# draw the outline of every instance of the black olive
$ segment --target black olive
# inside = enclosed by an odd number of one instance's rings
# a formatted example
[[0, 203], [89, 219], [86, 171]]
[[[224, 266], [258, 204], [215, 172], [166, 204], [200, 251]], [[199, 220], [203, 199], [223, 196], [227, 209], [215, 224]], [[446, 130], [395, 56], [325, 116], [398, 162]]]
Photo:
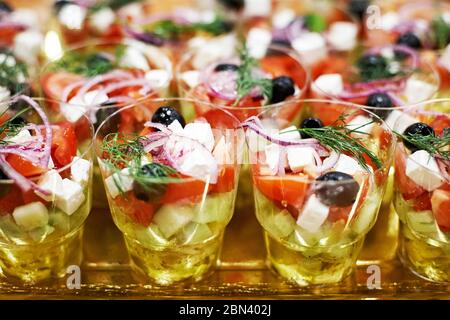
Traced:
[[[300, 126], [300, 128], [322, 128], [323, 126], [323, 124], [321, 120], [317, 118], [307, 118], [303, 120]], [[301, 133], [302, 139], [311, 138], [310, 136], [304, 133]]]
[[[403, 131], [403, 135], [407, 137], [411, 137], [416, 135], [427, 136], [434, 136], [435, 134], [433, 128], [426, 124], [418, 122], [413, 124], [406, 128], [404, 132]], [[409, 149], [412, 153], [418, 150], [418, 148], [414, 145], [404, 139], [403, 138], [403, 143], [405, 147]]]
[[[144, 201], [156, 202], [166, 191], [167, 187], [165, 183], [160, 183], [151, 181], [151, 179], [155, 179], [167, 177], [167, 171], [163, 167], [163, 166], [157, 163], [150, 163], [142, 166], [138, 173], [139, 179], [136, 179], [133, 184], [133, 190], [135, 195], [137, 199]], [[144, 181], [147, 177], [148, 181]]]
[[232, 71], [236, 71], [240, 68], [235, 64], [224, 63], [222, 64], [218, 64], [214, 69], [215, 72]]
[[347, 7], [348, 12], [357, 18], [361, 20], [363, 19], [370, 4], [370, 0], [350, 0]]
[[[115, 112], [118, 110], [117, 107], [113, 107], [111, 103], [106, 102], [102, 104], [102, 106], [96, 111], [95, 115], [96, 121], [93, 125], [96, 131], [100, 125], [109, 117]], [[101, 128], [106, 132], [117, 132], [119, 127], [120, 121], [120, 117], [121, 116], [117, 115], [108, 120], [108, 122]], [[112, 107], [107, 107], [110, 106]]]
[[7, 180], [9, 179], [7, 175], [1, 170], [0, 171], [0, 180]]
[[272, 80], [272, 94], [271, 103], [278, 103], [283, 101], [288, 97], [294, 95], [295, 91], [295, 84], [292, 78], [287, 76], [280, 76], [273, 79]]
[[359, 184], [355, 181], [351, 175], [341, 172], [336, 171], [326, 173], [316, 179], [315, 189], [315, 193], [323, 204], [329, 206], [346, 207], [351, 205], [355, 202], [359, 189]]
[[11, 13], [13, 10], [11, 6], [7, 3], [4, 1], [0, 1], [0, 12], [2, 12]]
[[367, 100], [366, 101], [366, 105], [371, 107], [378, 108], [376, 109], [372, 109], [371, 111], [380, 117], [380, 118], [385, 119], [390, 112], [390, 110], [389, 109], [393, 107], [393, 103], [391, 99], [388, 94], [381, 92], [377, 93], [374, 93], [368, 96]]
[[410, 32], [406, 32], [406, 33], [401, 34], [397, 39], [396, 43], [400, 45], [404, 45], [409, 47], [413, 49], [420, 49], [422, 46], [421, 41], [414, 33]]
[[244, 7], [244, 0], [218, 0], [223, 6], [229, 9], [239, 11], [243, 9]]
[[382, 56], [378, 54], [366, 54], [357, 61], [357, 65], [360, 71], [361, 77], [365, 80], [373, 80], [383, 78], [387, 74], [387, 70], [388, 64], [386, 59]]
[[65, 5], [72, 4], [73, 2], [69, 0], [58, 0], [54, 2], [53, 7], [56, 13], [60, 13], [59, 12]]
[[169, 106], [163, 106], [159, 108], [158, 108], [152, 117], [152, 122], [159, 123], [167, 126], [171, 124], [173, 121], [178, 120], [180, 124], [184, 127], [185, 125], [185, 121], [181, 114], [174, 108]]

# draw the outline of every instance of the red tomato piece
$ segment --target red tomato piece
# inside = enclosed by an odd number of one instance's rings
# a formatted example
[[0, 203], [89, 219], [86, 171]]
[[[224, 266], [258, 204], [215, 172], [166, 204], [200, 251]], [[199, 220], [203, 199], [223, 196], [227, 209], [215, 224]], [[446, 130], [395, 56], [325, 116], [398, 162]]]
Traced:
[[396, 184], [398, 187], [400, 192], [405, 200], [409, 200], [417, 198], [426, 192], [423, 188], [419, 186], [406, 175], [406, 158], [404, 154], [404, 150], [402, 146], [398, 146], [396, 151], [395, 162], [395, 174]]
[[445, 232], [450, 232], [450, 192], [444, 190], [438, 189], [433, 192], [431, 199], [432, 211], [434, 216], [440, 228]]
[[181, 201], [196, 202], [200, 200], [207, 187], [204, 181], [196, 180], [189, 178], [184, 181], [176, 183], [171, 183], [167, 184], [167, 188], [165, 193], [159, 201], [164, 204], [175, 203]]
[[217, 183], [211, 186], [210, 192], [213, 193], [220, 193], [229, 192], [233, 190], [235, 186], [235, 173], [234, 166], [230, 165], [223, 167], [219, 174]]
[[52, 157], [54, 162], [57, 167], [61, 167], [70, 164], [77, 151], [77, 136], [75, 132], [74, 127], [68, 122], [60, 122], [53, 128], [52, 151]]
[[[44, 75], [41, 79], [41, 84], [43, 92], [47, 98], [55, 100], [61, 100], [64, 89], [67, 85], [80, 81], [84, 79], [82, 76], [71, 73], [65, 72], [59, 72], [55, 73], [48, 73]], [[59, 106], [56, 103], [55, 106]]]

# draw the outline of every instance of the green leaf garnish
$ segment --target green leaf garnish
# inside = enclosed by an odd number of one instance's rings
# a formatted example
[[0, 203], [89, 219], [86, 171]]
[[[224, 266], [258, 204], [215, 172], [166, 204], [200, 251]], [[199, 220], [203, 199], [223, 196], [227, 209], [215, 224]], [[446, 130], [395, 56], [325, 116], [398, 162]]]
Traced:
[[273, 87], [271, 79], [255, 78], [253, 72], [254, 68], [258, 66], [258, 61], [249, 55], [247, 48], [243, 48], [240, 52], [240, 57], [241, 63], [238, 70], [238, 77], [236, 82], [237, 88], [237, 98], [234, 104], [235, 106], [239, 103], [241, 99], [248, 95], [254, 88], [258, 87], [262, 92], [263, 96], [270, 100], [272, 97], [272, 91]]
[[405, 135], [394, 131], [395, 134], [404, 141], [406, 141], [416, 147], [420, 150], [424, 150], [434, 157], [438, 158], [443, 160], [450, 161], [450, 148], [449, 150], [450, 142], [450, 127], [444, 129], [442, 135], [438, 137], [434, 135], [429, 135], [425, 136], [418, 134]]
[[307, 29], [313, 32], [318, 32], [318, 33], [322, 32], [326, 29], [327, 25], [325, 18], [318, 14], [312, 13], [304, 16], [304, 19]]
[[393, 62], [400, 62], [395, 59], [391, 60], [386, 58], [381, 55], [378, 55], [378, 63], [374, 64], [367, 63], [366, 57], [364, 56], [359, 59], [356, 64], [359, 71], [359, 75], [363, 81], [367, 82], [376, 80], [387, 79], [403, 74], [404, 72], [400, 70], [397, 72], [392, 72], [389, 65]]
[[115, 66], [112, 61], [106, 60], [108, 59], [101, 58], [99, 53], [89, 53], [69, 52], [56, 62], [51, 68], [54, 70], [64, 70], [73, 73], [82, 75], [87, 77], [91, 77], [102, 74], [106, 73], [112, 70]]
[[435, 44], [438, 49], [444, 49], [450, 42], [450, 24], [449, 24], [444, 20], [442, 16], [440, 16], [436, 18], [431, 22], [432, 33], [432, 37]]
[[[0, 51], [0, 55], [1, 54], [6, 56], [0, 61], [0, 86], [8, 88], [11, 94], [14, 94], [22, 90], [27, 86], [25, 82], [28, 75], [27, 68], [26, 64], [17, 60], [14, 56], [10, 51]], [[9, 63], [14, 60], [15, 64]]]
[[[25, 125], [25, 123], [14, 123], [13, 121], [17, 118], [24, 113], [28, 112], [31, 108], [25, 108], [6, 121], [4, 123], [0, 124], [0, 136], [4, 134], [7, 137], [13, 137], [17, 135], [22, 129]], [[0, 140], [0, 144], [6, 144], [9, 142], [2, 140]], [[1, 114], [0, 113], [0, 117], [4, 115], [6, 111]]]

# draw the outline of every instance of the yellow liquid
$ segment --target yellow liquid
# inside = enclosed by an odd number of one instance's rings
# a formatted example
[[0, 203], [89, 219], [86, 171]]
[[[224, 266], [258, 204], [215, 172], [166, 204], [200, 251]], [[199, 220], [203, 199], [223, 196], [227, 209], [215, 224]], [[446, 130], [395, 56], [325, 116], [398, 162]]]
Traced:
[[59, 239], [38, 244], [26, 245], [0, 244], [0, 275], [6, 277], [9, 281], [14, 280], [18, 280], [33, 283], [52, 278], [59, 278], [66, 275], [67, 266], [74, 265], [80, 266], [82, 259], [82, 241], [83, 227], [80, 228]]

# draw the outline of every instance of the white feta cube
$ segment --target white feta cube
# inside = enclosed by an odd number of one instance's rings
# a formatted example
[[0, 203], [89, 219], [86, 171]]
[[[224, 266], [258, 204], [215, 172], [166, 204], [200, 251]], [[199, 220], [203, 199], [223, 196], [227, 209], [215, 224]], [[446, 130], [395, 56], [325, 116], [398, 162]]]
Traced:
[[442, 185], [445, 179], [441, 176], [438, 165], [436, 161], [427, 151], [423, 150], [419, 150], [408, 156], [406, 164], [406, 175], [418, 185], [428, 191], [432, 191], [436, 189]]
[[12, 215], [17, 225], [26, 231], [30, 231], [37, 228], [43, 227], [48, 224], [49, 219], [48, 210], [45, 205], [40, 202], [35, 202], [22, 206], [16, 207], [14, 210]]
[[183, 157], [181, 162], [179, 165], [179, 171], [184, 174], [195, 178], [204, 181], [208, 181], [211, 183], [216, 183], [217, 179], [218, 169], [218, 165], [217, 160], [208, 153], [203, 152], [193, 151], [194, 152], [189, 152]]
[[294, 172], [302, 171], [306, 167], [314, 168], [315, 164], [314, 149], [310, 147], [288, 147], [287, 150], [287, 158], [290, 169]]
[[342, 93], [344, 89], [344, 85], [342, 77], [340, 74], [323, 74], [314, 81], [312, 89], [316, 92], [320, 94], [328, 94], [336, 96]]
[[285, 8], [281, 10], [279, 10], [273, 14], [272, 20], [272, 24], [274, 27], [278, 29], [282, 29], [286, 27], [295, 19], [296, 15], [295, 11], [291, 9]]
[[387, 12], [387, 13], [381, 16], [380, 23], [379, 27], [383, 30], [389, 31], [399, 24], [401, 20], [399, 14], [395, 12]]
[[237, 44], [237, 40], [234, 34], [222, 36], [210, 40], [204, 43], [195, 53], [192, 59], [192, 64], [194, 68], [199, 70], [205, 68], [212, 63], [216, 61], [229, 58], [235, 55], [235, 49]]
[[445, 68], [450, 72], [450, 43], [446, 48], [443, 53], [439, 59], [439, 64]]
[[97, 30], [102, 33], [106, 33], [111, 25], [114, 23], [116, 17], [114, 12], [111, 8], [107, 7], [105, 7], [101, 9], [92, 14], [90, 18], [90, 22], [91, 26], [95, 28]]
[[206, 122], [193, 122], [195, 123], [190, 123], [185, 126], [184, 131], [184, 135], [190, 138], [198, 141], [206, 147], [210, 151], [212, 151], [214, 147], [215, 141], [213, 133], [210, 124]]
[[180, 76], [181, 80], [189, 86], [187, 87], [193, 88], [197, 86], [200, 82], [200, 73], [199, 71], [191, 70], [193, 71], [189, 71], [183, 72]]
[[354, 118], [346, 125], [348, 129], [358, 131], [351, 133], [355, 136], [363, 138], [364, 137], [368, 137], [368, 134], [370, 134], [375, 124], [375, 122], [371, 119], [370, 118], [363, 115], [359, 115]]
[[87, 111], [87, 107], [78, 105], [74, 105], [69, 100], [69, 103], [64, 103], [64, 102], [60, 104], [60, 110], [61, 112], [64, 116], [66, 120], [73, 123], [77, 122]]
[[[281, 149], [279, 145], [273, 143], [266, 146], [265, 149], [266, 164], [268, 165], [272, 174], [276, 174], [277, 173], [280, 166], [285, 165], [285, 154], [283, 154]], [[280, 164], [280, 160], [284, 162], [284, 165]]]
[[244, 11], [244, 15], [249, 17], [256, 16], [267, 16], [271, 14], [272, 8], [272, 1], [270, 0], [245, 0]]
[[358, 28], [355, 23], [349, 22], [339, 21], [341, 22], [336, 22], [331, 25], [328, 33], [327, 38], [329, 42], [336, 50], [347, 51], [351, 50], [357, 45]]
[[[8, 88], [0, 86], [0, 103], [8, 100], [9, 99], [11, 94]], [[0, 114], [4, 112], [8, 109], [8, 104], [0, 104]]]
[[41, 32], [31, 29], [18, 33], [14, 39], [13, 51], [16, 57], [20, 59], [29, 64], [33, 64], [37, 63], [39, 54], [44, 40], [44, 37]]
[[131, 68], [135, 68], [140, 69], [146, 71], [150, 70], [150, 67], [148, 62], [143, 52], [136, 48], [132, 46], [127, 46], [122, 57], [121, 58], [119, 62], [120, 67]]
[[309, 232], [313, 233], [317, 232], [326, 220], [328, 216], [329, 212], [329, 207], [324, 204], [318, 199], [316, 195], [309, 196], [309, 198], [303, 208], [303, 209], [299, 215], [297, 222], [298, 225]]
[[424, 101], [431, 98], [436, 91], [437, 87], [431, 84], [416, 78], [411, 77], [407, 80], [405, 89], [404, 94], [406, 98], [409, 103], [416, 103]]
[[21, 144], [29, 142], [33, 140], [33, 136], [31, 134], [29, 130], [25, 129], [21, 129], [15, 136], [7, 137], [3, 139], [5, 141], [16, 144]]
[[146, 71], [145, 78], [153, 85], [151, 86], [155, 88], [161, 92], [167, 92], [164, 90], [169, 87], [171, 79], [171, 74], [165, 70], [161, 69], [156, 69], [154, 70]]
[[246, 44], [248, 51], [249, 55], [257, 59], [263, 58], [266, 54], [268, 48], [272, 40], [272, 35], [270, 30], [262, 28], [252, 28], [249, 32], [247, 36]]
[[284, 129], [280, 130], [277, 136], [283, 139], [288, 140], [296, 141], [301, 139], [301, 135], [296, 126], [291, 126]]
[[302, 61], [308, 65], [311, 65], [327, 56], [327, 49], [326, 42], [324, 38], [321, 34], [312, 32], [305, 32], [291, 42], [293, 48], [299, 55]]
[[248, 146], [250, 151], [255, 153], [260, 151], [264, 151], [269, 142], [268, 140], [262, 137], [258, 134], [252, 130], [248, 130], [250, 131], [247, 131], [247, 136]]
[[82, 185], [86, 185], [88, 183], [90, 175], [91, 165], [90, 161], [87, 160], [82, 158], [76, 157], [74, 157], [71, 167], [71, 179], [76, 182]]
[[42, 22], [38, 15], [38, 13], [36, 10], [23, 8], [18, 8], [13, 11], [9, 17], [12, 23], [13, 22], [20, 23], [34, 29], [38, 29], [42, 27]]
[[69, 179], [63, 179], [62, 184], [62, 190], [61, 194], [58, 194], [56, 200], [56, 206], [63, 211], [68, 215], [72, 215], [83, 203], [85, 200], [85, 196], [83, 192], [83, 189], [80, 184]]
[[66, 4], [60, 10], [58, 15], [58, 19], [62, 25], [70, 29], [81, 30], [83, 26], [87, 13], [87, 9], [78, 5], [74, 4]]
[[[98, 90], [93, 90], [88, 92], [83, 96], [79, 96], [77, 95], [70, 99], [69, 103], [61, 103], [60, 107], [61, 111], [68, 121], [72, 122], [76, 122], [93, 107], [97, 107], [109, 100], [109, 98], [106, 94], [101, 92]], [[97, 123], [96, 122], [95, 112], [90, 115], [90, 119], [93, 123]]]
[[169, 124], [167, 128], [173, 132], [177, 134], [183, 134], [184, 132], [184, 130], [181, 124], [178, 120], [174, 120], [171, 124]]
[[110, 196], [114, 199], [119, 195], [126, 192], [131, 191], [133, 188], [134, 179], [130, 176], [128, 167], [118, 172], [113, 174], [106, 179], [105, 182], [106, 189], [108, 190]]
[[55, 201], [55, 199], [63, 193], [63, 180], [59, 173], [55, 170], [50, 170], [42, 175], [37, 183], [40, 188], [50, 193], [48, 196], [38, 191], [34, 191], [37, 195], [47, 201]]
[[403, 133], [407, 127], [417, 122], [417, 120], [413, 117], [409, 115], [408, 114], [397, 110], [393, 110], [389, 115], [386, 120], [386, 125], [387, 123], [388, 127], [395, 131], [399, 133]]
[[364, 167], [363, 169], [359, 164], [358, 161], [344, 154], [340, 154], [339, 160], [338, 161], [334, 167], [334, 170], [337, 171], [341, 172], [346, 173], [353, 176], [354, 175], [358, 172], [360, 172], [364, 171]]

